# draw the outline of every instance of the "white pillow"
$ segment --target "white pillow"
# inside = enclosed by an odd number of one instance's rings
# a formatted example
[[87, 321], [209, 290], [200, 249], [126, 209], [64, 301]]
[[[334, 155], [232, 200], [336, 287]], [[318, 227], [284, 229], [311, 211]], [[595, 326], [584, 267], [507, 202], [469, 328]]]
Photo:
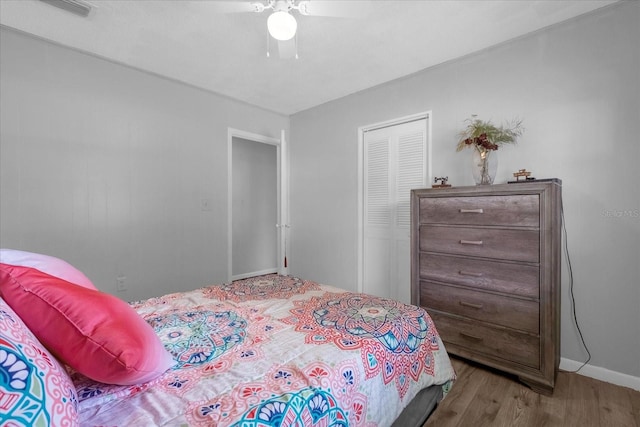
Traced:
[[18, 266], [34, 268], [50, 275], [81, 286], [87, 288], [96, 290], [97, 289], [90, 280], [84, 274], [68, 263], [60, 259], [51, 256], [23, 251], [10, 249], [0, 249], [0, 263]]

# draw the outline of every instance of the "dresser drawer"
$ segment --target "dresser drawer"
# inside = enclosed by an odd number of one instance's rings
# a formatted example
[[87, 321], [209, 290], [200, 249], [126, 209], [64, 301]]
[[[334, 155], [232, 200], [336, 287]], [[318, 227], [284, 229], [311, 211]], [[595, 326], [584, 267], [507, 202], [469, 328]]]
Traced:
[[519, 261], [539, 262], [539, 232], [535, 230], [522, 230], [467, 227], [457, 227], [422, 225], [419, 232], [420, 250], [433, 252], [475, 256], [489, 258]]
[[451, 343], [477, 353], [483, 353], [487, 355], [515, 362], [538, 369], [540, 365], [540, 341], [538, 337], [523, 333], [491, 327], [481, 323], [442, 314], [432, 310], [428, 310], [445, 345]]
[[507, 327], [537, 334], [539, 330], [539, 304], [535, 301], [514, 298], [468, 289], [421, 281], [420, 305], [429, 308]]
[[421, 279], [428, 279], [448, 283], [458, 284], [476, 288], [501, 292], [535, 299], [539, 299], [539, 267], [535, 265], [518, 264], [429, 253], [420, 253], [420, 267], [419, 274]]
[[531, 227], [539, 227], [539, 195], [505, 195], [501, 196], [485, 196], [433, 198], [420, 198], [420, 223], [474, 225], [501, 225]]

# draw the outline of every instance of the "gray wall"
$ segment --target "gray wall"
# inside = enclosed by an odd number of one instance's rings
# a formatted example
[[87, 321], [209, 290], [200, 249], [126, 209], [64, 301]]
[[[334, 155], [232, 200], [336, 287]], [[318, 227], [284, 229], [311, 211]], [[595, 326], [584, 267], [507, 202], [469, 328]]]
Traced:
[[[593, 357], [590, 364], [636, 377], [640, 375], [640, 146], [638, 139], [640, 132], [640, 3], [626, 2], [514, 41], [291, 116], [291, 172], [292, 274], [355, 290], [357, 274], [357, 127], [429, 110], [433, 118], [433, 176], [448, 175], [453, 186], [473, 185], [468, 152], [456, 153], [456, 136], [471, 113], [498, 123], [516, 116], [523, 117], [526, 131], [518, 145], [501, 149], [497, 182], [506, 182], [517, 169], [526, 168], [539, 178], [557, 177], [562, 179], [569, 250], [573, 268], [578, 318]], [[579, 343], [570, 310], [568, 268], [564, 265], [562, 292], [562, 356], [574, 361], [587, 358]]]
[[[116, 294], [127, 301], [226, 281], [227, 276], [227, 127], [278, 138], [282, 129], [288, 130], [289, 118], [19, 34], [2, 28], [0, 52], [0, 246], [45, 253], [63, 258], [79, 268], [102, 290], [115, 294], [117, 275], [125, 276], [128, 290]], [[203, 198], [211, 202], [211, 210], [200, 209]]]

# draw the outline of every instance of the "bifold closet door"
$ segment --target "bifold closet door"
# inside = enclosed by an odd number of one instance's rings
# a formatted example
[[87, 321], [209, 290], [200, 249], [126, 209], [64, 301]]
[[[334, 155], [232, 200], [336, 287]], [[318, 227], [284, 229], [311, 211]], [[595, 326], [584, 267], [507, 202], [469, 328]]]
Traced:
[[367, 131], [364, 135], [364, 191], [363, 276], [363, 291], [382, 297], [397, 299], [410, 304], [410, 189], [425, 187], [427, 176], [427, 119], [421, 119], [409, 122]]

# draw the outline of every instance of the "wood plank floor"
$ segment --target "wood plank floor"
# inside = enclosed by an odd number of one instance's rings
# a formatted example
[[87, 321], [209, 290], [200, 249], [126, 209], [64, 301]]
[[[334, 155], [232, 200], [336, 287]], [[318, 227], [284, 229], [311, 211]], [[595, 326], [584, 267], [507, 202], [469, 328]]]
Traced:
[[458, 358], [451, 358], [458, 377], [447, 397], [443, 400], [423, 427], [471, 426], [476, 427], [486, 426], [509, 427], [525, 426], [576, 427], [640, 427], [640, 391], [605, 383], [582, 375], [559, 371], [553, 396], [544, 396], [534, 392], [526, 386], [518, 382], [516, 378]]

